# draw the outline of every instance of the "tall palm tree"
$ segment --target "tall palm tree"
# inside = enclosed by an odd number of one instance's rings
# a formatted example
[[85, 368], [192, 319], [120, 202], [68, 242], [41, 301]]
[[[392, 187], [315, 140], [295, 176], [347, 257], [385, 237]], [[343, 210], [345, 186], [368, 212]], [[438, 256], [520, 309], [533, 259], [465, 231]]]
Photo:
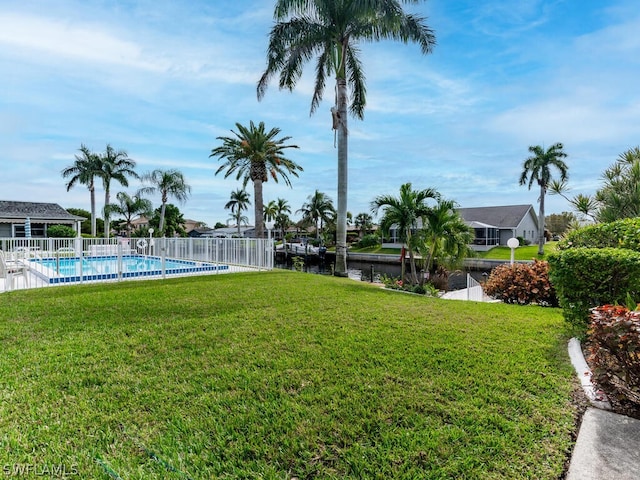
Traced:
[[[405, 245], [409, 254], [412, 283], [418, 283], [414, 251], [415, 243], [413, 239], [413, 234], [419, 228], [418, 220], [426, 217], [430, 210], [427, 201], [431, 199], [439, 200], [440, 196], [438, 192], [431, 188], [420, 190], [413, 190], [411, 183], [405, 183], [400, 188], [400, 194], [398, 198], [391, 195], [379, 195], [371, 203], [371, 208], [374, 215], [383, 208], [383, 215], [380, 225], [383, 232], [388, 233], [391, 227], [395, 226], [398, 230], [400, 239]], [[405, 265], [404, 257], [401, 261], [401, 275], [403, 281], [405, 277]]]
[[554, 167], [560, 172], [560, 182], [568, 180], [568, 167], [562, 159], [568, 156], [563, 150], [563, 143], [555, 143], [546, 150], [540, 146], [529, 146], [529, 150], [533, 155], [527, 158], [523, 165], [523, 171], [520, 177], [519, 184], [523, 185], [527, 182], [529, 191], [535, 181], [540, 187], [538, 224], [539, 225], [538, 238], [538, 255], [544, 255], [545, 205], [545, 197], [548, 188], [552, 180], [551, 168]]
[[[366, 101], [365, 79], [358, 44], [362, 42], [376, 42], [388, 39], [417, 42], [424, 54], [430, 53], [435, 43], [435, 37], [431, 29], [426, 26], [424, 18], [404, 12], [401, 5], [405, 3], [416, 3], [415, 0], [276, 0], [274, 16], [277, 23], [271, 29], [267, 55], [267, 68], [258, 82], [257, 91], [258, 99], [263, 98], [270, 80], [279, 73], [279, 88], [293, 90], [302, 74], [304, 64], [316, 56], [315, 85], [311, 105], [311, 114], [315, 111], [321, 102], [328, 75], [336, 75], [335, 104], [331, 109], [333, 129], [337, 132], [338, 177], [337, 182], [338, 203], [337, 222], [336, 263], [335, 275], [347, 276], [346, 258], [347, 254], [346, 235], [347, 193], [348, 185], [347, 104], [352, 115], [359, 119], [363, 118]], [[351, 102], [348, 101], [348, 86], [351, 91]]]
[[361, 238], [365, 236], [368, 230], [372, 229], [373, 223], [373, 217], [367, 213], [361, 212], [356, 215], [355, 220], [355, 226], [359, 229]]
[[142, 198], [138, 195], [130, 196], [125, 192], [119, 192], [116, 194], [117, 204], [110, 204], [105, 207], [105, 210], [110, 214], [114, 213], [124, 217], [124, 223], [129, 237], [131, 237], [131, 233], [133, 228], [133, 219], [137, 216], [143, 216], [150, 217], [153, 213], [153, 208], [150, 200]]
[[436, 205], [430, 209], [423, 218], [424, 222], [418, 236], [417, 250], [423, 254], [425, 270], [431, 272], [434, 260], [438, 258], [440, 262], [449, 266], [455, 266], [463, 259], [473, 254], [469, 246], [474, 238], [474, 230], [466, 224], [457, 212], [455, 201], [439, 199]]
[[319, 191], [316, 189], [313, 195], [308, 196], [307, 200], [299, 211], [297, 212], [302, 214], [302, 219], [307, 222], [314, 224], [316, 231], [316, 239], [320, 240], [320, 234], [323, 229], [324, 224], [332, 221], [335, 216], [335, 209], [333, 205], [333, 201], [324, 193]]
[[139, 176], [135, 171], [136, 162], [128, 157], [127, 151], [121, 150], [116, 150], [109, 144], [107, 144], [105, 151], [101, 156], [102, 164], [102, 168], [101, 177], [105, 194], [104, 227], [104, 237], [109, 238], [110, 229], [109, 214], [107, 207], [110, 203], [110, 186], [113, 179], [125, 187], [128, 187], [128, 177], [139, 178]]
[[247, 219], [242, 213], [243, 210], [247, 210], [250, 203], [249, 194], [243, 189], [237, 189], [231, 192], [230, 199], [223, 208], [231, 210], [231, 216], [235, 221], [237, 228], [237, 233], [240, 238], [241, 235], [241, 219]]
[[161, 196], [161, 209], [158, 230], [158, 235], [164, 235], [165, 225], [166, 206], [170, 196], [182, 204], [187, 200], [191, 191], [191, 187], [187, 184], [183, 175], [180, 171], [174, 169], [166, 170], [157, 169], [143, 175], [142, 180], [151, 184], [140, 189], [140, 194], [152, 194], [159, 193]]
[[235, 173], [237, 181], [242, 178], [244, 188], [251, 179], [254, 186], [254, 213], [256, 234], [257, 238], [264, 238], [263, 201], [263, 182], [267, 182], [270, 176], [277, 184], [278, 176], [282, 178], [287, 186], [292, 187], [288, 174], [298, 177], [298, 171], [303, 171], [302, 167], [293, 161], [285, 157], [285, 150], [300, 147], [286, 143], [291, 137], [276, 138], [280, 133], [280, 128], [273, 128], [267, 132], [263, 121], [256, 127], [252, 120], [249, 127], [236, 123], [238, 132], [232, 131], [234, 137], [217, 137], [223, 144], [213, 149], [209, 157], [217, 157], [225, 162], [215, 171], [216, 175], [226, 169], [225, 178]]
[[76, 154], [74, 163], [70, 166], [62, 170], [61, 174], [63, 178], [70, 178], [66, 185], [67, 191], [69, 191], [77, 184], [85, 184], [90, 192], [91, 218], [91, 236], [96, 237], [96, 212], [95, 189], [95, 181], [96, 177], [100, 177], [102, 173], [102, 161], [99, 155], [91, 152], [86, 145], [82, 144], [79, 150], [81, 154]]

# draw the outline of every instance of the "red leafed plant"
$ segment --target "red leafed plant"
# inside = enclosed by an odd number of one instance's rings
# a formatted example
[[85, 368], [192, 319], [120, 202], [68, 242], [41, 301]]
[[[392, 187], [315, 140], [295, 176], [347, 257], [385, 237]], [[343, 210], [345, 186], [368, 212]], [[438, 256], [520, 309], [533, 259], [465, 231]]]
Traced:
[[640, 406], [640, 310], [631, 311], [622, 306], [606, 305], [591, 309], [589, 333], [590, 353], [589, 359], [592, 366], [594, 381], [611, 395], [615, 395], [617, 400], [627, 401]]
[[549, 266], [547, 262], [535, 260], [532, 264], [523, 264], [519, 263], [511, 265], [507, 264], [494, 268], [483, 287], [486, 294], [492, 297], [511, 304], [536, 304], [544, 306], [557, 306], [558, 302], [555, 291], [549, 280]]

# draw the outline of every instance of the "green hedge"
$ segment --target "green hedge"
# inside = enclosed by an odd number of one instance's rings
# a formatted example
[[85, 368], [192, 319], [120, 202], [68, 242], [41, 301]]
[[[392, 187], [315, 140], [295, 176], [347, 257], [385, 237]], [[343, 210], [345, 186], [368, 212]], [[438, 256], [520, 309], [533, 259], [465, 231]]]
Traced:
[[573, 325], [583, 328], [588, 325], [589, 310], [594, 307], [607, 304], [625, 304], [628, 293], [634, 298], [640, 298], [640, 253], [620, 248], [571, 248], [551, 254], [548, 259], [550, 266], [550, 279], [555, 289], [566, 320]]
[[563, 250], [582, 247], [589, 248], [624, 248], [640, 252], [640, 218], [628, 218], [609, 223], [598, 224], [587, 226], [583, 228], [569, 232], [558, 244], [558, 249]]

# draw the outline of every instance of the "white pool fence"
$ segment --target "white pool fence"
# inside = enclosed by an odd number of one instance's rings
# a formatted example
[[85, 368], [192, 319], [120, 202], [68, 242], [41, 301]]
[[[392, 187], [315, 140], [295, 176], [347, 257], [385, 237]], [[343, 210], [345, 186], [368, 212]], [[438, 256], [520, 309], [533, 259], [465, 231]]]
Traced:
[[[249, 270], [272, 270], [274, 265], [274, 248], [272, 239], [234, 238], [126, 238], [118, 237], [109, 239], [81, 238], [0, 238], [0, 249], [9, 265], [28, 267], [29, 275], [22, 278], [12, 277], [10, 272], [0, 279], [0, 291], [15, 288], [25, 288], [53, 284], [111, 280], [118, 281], [136, 277], [155, 278], [164, 278], [168, 275], [197, 275]], [[139, 273], [134, 266], [128, 266], [134, 259], [150, 261], [156, 266], [149, 271]], [[69, 263], [71, 258], [79, 265], [77, 272], [65, 272], [65, 264]], [[83, 268], [83, 264], [100, 265], [89, 273]]]

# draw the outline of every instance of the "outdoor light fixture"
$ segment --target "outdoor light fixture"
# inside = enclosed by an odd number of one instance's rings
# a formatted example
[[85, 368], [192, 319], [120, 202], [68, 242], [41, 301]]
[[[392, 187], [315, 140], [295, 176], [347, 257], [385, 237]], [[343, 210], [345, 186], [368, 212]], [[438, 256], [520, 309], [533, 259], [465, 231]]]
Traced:
[[512, 265], [514, 264], [515, 250], [519, 245], [519, 241], [517, 238], [513, 237], [507, 241], [507, 245], [511, 250], [511, 255], [510, 264]]

